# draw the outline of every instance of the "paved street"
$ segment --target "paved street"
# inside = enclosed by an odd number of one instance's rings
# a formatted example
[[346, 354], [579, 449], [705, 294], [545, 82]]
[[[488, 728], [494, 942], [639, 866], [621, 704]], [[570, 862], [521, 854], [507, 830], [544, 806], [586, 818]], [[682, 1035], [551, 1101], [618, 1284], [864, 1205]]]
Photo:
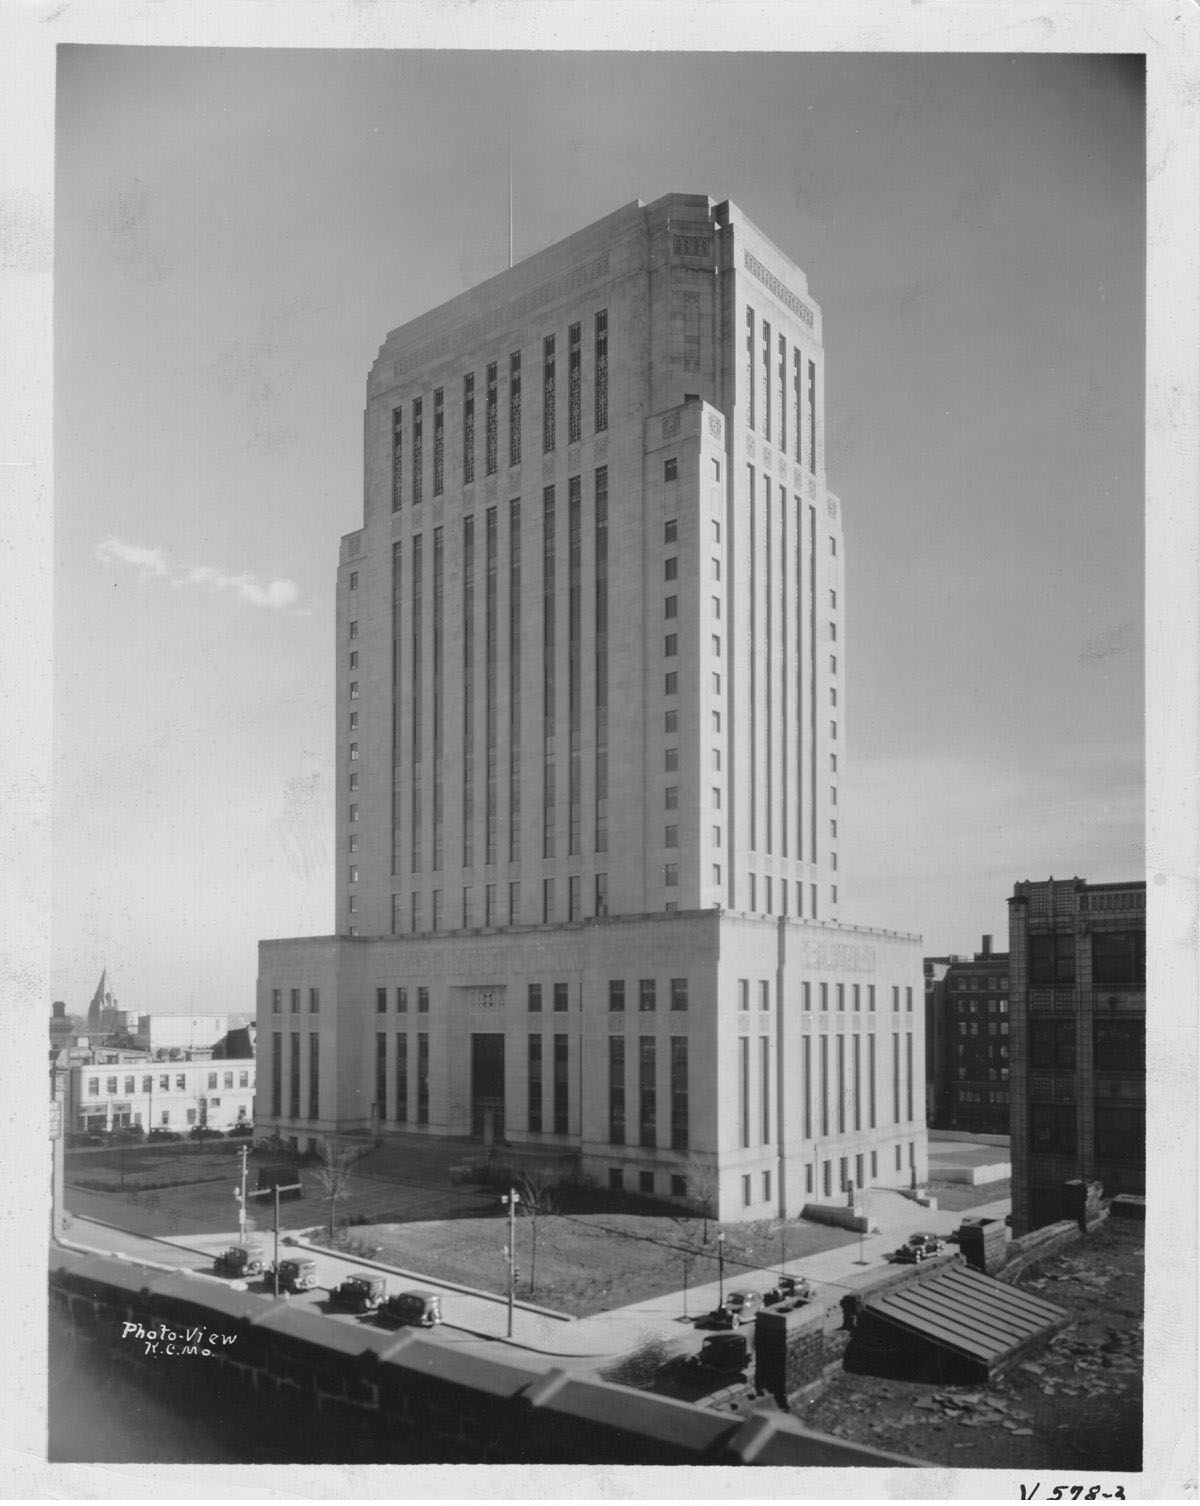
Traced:
[[[316, 1247], [304, 1247], [317, 1262], [319, 1290], [285, 1300], [323, 1310], [329, 1290], [353, 1270], [377, 1269], [385, 1273], [389, 1293], [416, 1287], [441, 1293], [445, 1320], [436, 1340], [484, 1353], [499, 1343], [508, 1356], [550, 1359], [558, 1366], [589, 1368], [616, 1359], [650, 1339], [664, 1339], [682, 1352], [698, 1348], [704, 1334], [689, 1321], [718, 1305], [718, 1283], [713, 1281], [585, 1318], [569, 1319], [520, 1302], [515, 1305], [513, 1339], [507, 1339], [507, 1305], [503, 1298], [450, 1285], [425, 1274], [338, 1255]], [[871, 1218], [882, 1230], [859, 1241], [787, 1263], [787, 1273], [806, 1276], [820, 1294], [852, 1292], [879, 1273], [888, 1254], [915, 1229], [945, 1235], [958, 1227], [962, 1213], [922, 1209], [898, 1194], [879, 1190], [868, 1195]], [[165, 1234], [153, 1239], [109, 1228], [76, 1214], [68, 1236], [71, 1243], [175, 1268], [185, 1267], [211, 1273], [213, 1257], [237, 1236], [235, 1227], [221, 1233]], [[766, 1291], [780, 1272], [773, 1267], [756, 1272], [742, 1272], [725, 1283], [726, 1290], [742, 1287]], [[296, 1218], [304, 1204], [285, 1205], [287, 1230], [293, 1237], [312, 1224]], [[1003, 1218], [1010, 1208], [1007, 1199], [971, 1210], [973, 1216]], [[338, 1312], [330, 1320], [363, 1324], [356, 1316]], [[272, 1235], [259, 1233], [255, 1236], [272, 1256]]]

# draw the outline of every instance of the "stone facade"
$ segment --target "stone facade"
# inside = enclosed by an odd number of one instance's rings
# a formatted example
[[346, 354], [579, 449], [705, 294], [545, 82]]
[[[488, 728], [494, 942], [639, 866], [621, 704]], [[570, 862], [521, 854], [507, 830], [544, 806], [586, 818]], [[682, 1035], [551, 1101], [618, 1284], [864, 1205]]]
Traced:
[[972, 957], [925, 958], [927, 1071], [931, 1068], [931, 1126], [971, 1133], [1010, 1134], [1010, 1040], [1008, 955], [992, 951], [992, 937], [984, 936], [982, 949]]
[[[763, 1217], [866, 1178], [902, 1182], [924, 1175], [923, 999], [914, 939], [840, 926], [839, 795], [845, 744], [842, 509], [825, 485], [823, 324], [802, 272], [730, 203], [676, 194], [628, 206], [387, 335], [367, 381], [363, 526], [342, 539], [337, 585], [337, 936], [261, 946], [258, 1123], [302, 1141], [334, 1128], [415, 1125], [432, 1133], [536, 1141], [577, 1149], [593, 1176], [658, 1195], [717, 1197], [722, 1217]], [[873, 1065], [879, 1100], [872, 1119], [866, 1083]], [[845, 1029], [822, 1029], [841, 1001]]]
[[1065, 1183], [1100, 1181], [1106, 1195], [1145, 1192], [1145, 881], [1092, 885], [1077, 879], [1017, 883], [1009, 903], [1011, 989], [1013, 1228], [1018, 1235], [1068, 1216]]

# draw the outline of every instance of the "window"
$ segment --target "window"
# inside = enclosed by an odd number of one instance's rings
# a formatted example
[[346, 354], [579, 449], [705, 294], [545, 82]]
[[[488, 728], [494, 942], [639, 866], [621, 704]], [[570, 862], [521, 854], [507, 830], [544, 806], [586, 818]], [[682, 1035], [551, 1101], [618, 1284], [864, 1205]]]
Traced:
[[429, 1013], [429, 990], [427, 986], [422, 986], [418, 988], [418, 1013]]
[[387, 1013], [388, 996], [386, 987], [377, 987], [376, 992], [376, 1013]]
[[[625, 1144], [625, 1041], [623, 1036], [613, 1034], [609, 1039], [609, 1142], [618, 1145]], [[617, 1175], [619, 1186], [620, 1174], [618, 1170]]]
[[531, 1033], [528, 1037], [527, 1055], [528, 1059], [527, 1092], [528, 1096], [528, 1130], [533, 1133], [540, 1133], [543, 1127], [542, 1112], [543, 1089], [542, 1084], [542, 1036]]
[[527, 990], [527, 1007], [530, 1012], [540, 1012], [542, 1008], [542, 985], [538, 983], [530, 983]]
[[1039, 1019], [1035, 1018], [1030, 1021], [1030, 1037], [1029, 1058], [1031, 1066], [1037, 1068], [1074, 1068], [1076, 1057], [1075, 1020], [1071, 1018], [1062, 1019], [1054, 1018]]
[[670, 1009], [675, 1010], [688, 1010], [688, 984], [686, 978], [672, 978], [670, 983], [671, 993], [671, 1000]]
[[[664, 616], [668, 619], [678, 618], [678, 598], [675, 594], [665, 598], [664, 609]], [[668, 652], [674, 652], [673, 649]]]
[[1113, 932], [1095, 930], [1092, 934], [1092, 973], [1094, 986], [1100, 988], [1119, 988], [1144, 989], [1146, 985], [1145, 931], [1141, 929]]
[[719, 657], [721, 653], [721, 639], [718, 635], [713, 635], [711, 640], [712, 644], [712, 651], [714, 656]]
[[598, 433], [607, 429], [608, 405], [608, 388], [607, 384], [608, 366], [607, 310], [600, 310], [595, 317], [594, 359], [595, 363], [594, 388], [595, 428]]
[[401, 986], [397, 986], [395, 993], [395, 999], [396, 1011], [399, 1013], [406, 1013], [408, 1009], [408, 992], [407, 987]]
[[[359, 787], [359, 777], [357, 772], [352, 772], [349, 777], [349, 790], [356, 791]], [[358, 756], [356, 753], [351, 756]]]
[[669, 810], [675, 810], [678, 806], [678, 786], [669, 786], [665, 788], [664, 797], [665, 808]]
[[678, 690], [678, 675], [676, 671], [671, 671], [666, 673], [664, 681], [664, 694], [667, 696], [673, 696], [677, 694]]
[[[357, 761], [359, 757], [359, 750], [357, 742], [351, 742], [349, 746], [349, 758], [353, 761]], [[352, 783], [352, 788], [357, 788], [357, 785]]]
[[664, 655], [667, 657], [673, 657], [677, 655], [678, 649], [678, 641], [677, 634], [670, 634], [665, 636], [664, 645]]
[[349, 883], [353, 884], [358, 882], [359, 874], [358, 869], [356, 865], [350, 865], [348, 872], [348, 879]]
[[678, 714], [677, 710], [670, 710], [665, 713], [664, 724], [664, 732], [668, 734], [676, 733], [678, 729]]
[[714, 558], [711, 560], [712, 572], [712, 579], [719, 581], [721, 578], [721, 564], [719, 559]]
[[836, 1006], [838, 1011], [845, 1011], [845, 985], [840, 982], [836, 984]]
[[290, 1012], [294, 1014], [300, 1012], [300, 991], [297, 987], [290, 990]]
[[664, 838], [664, 846], [668, 848], [674, 848], [678, 846], [678, 827], [675, 825], [669, 825], [665, 827]]
[[625, 983], [623, 979], [609, 980], [609, 1012], [625, 1012]]
[[640, 1036], [639, 1041], [639, 1142], [643, 1147], [652, 1148], [656, 1145], [656, 1125], [657, 1111], [656, 1088], [656, 1042], [654, 1036]]
[[664, 883], [665, 887], [678, 887], [678, 867], [677, 863], [669, 863], [664, 866]]
[[677, 457], [670, 457], [665, 460], [664, 465], [664, 482], [673, 482], [677, 480], [678, 472], [678, 466]]
[[752, 1205], [752, 1178], [750, 1174], [746, 1174], [742, 1176], [742, 1195], [743, 1205], [748, 1207]]
[[722, 881], [722, 870], [720, 864], [714, 864], [712, 868], [712, 882], [716, 885], [720, 885]]
[[739, 1011], [748, 1011], [750, 1007], [750, 985], [748, 979], [738, 979], [738, 1005]]
[[678, 535], [677, 530], [678, 528], [677, 519], [669, 519], [664, 524], [664, 544], [676, 543]]
[[551, 335], [544, 338], [543, 345], [543, 453], [551, 453], [555, 448], [555, 337]]
[[272, 1013], [279, 1014], [282, 1010], [282, 990], [274, 987], [271, 991], [271, 999]]
[[669, 772], [678, 770], [678, 749], [673, 747], [665, 749], [665, 770]]
[[[176, 1075], [175, 1082], [176, 1091], [186, 1091], [186, 1075], [181, 1073]], [[115, 1079], [112, 1079], [109, 1091], [115, 1093]]]
[[712, 767], [714, 771], [720, 771], [721, 767], [721, 751], [718, 749], [712, 749]]
[[712, 828], [712, 837], [713, 845], [719, 847], [722, 840], [722, 828], [715, 824]]
[[581, 404], [582, 378], [582, 360], [581, 325], [577, 323], [570, 326], [568, 332], [568, 442], [573, 444], [580, 441], [582, 433]]
[[721, 599], [714, 595], [711, 599], [712, 605], [713, 617], [719, 619], [721, 615]]
[[656, 984], [654, 979], [640, 979], [639, 984], [639, 1011], [644, 1012], [654, 1011], [656, 1007]]
[[1070, 931], [1030, 935], [1028, 945], [1029, 982], [1033, 988], [1050, 988], [1056, 986], [1071, 986], [1074, 981], [1074, 936]]
[[358, 847], [359, 839], [357, 833], [350, 833], [348, 839], [349, 851], [354, 852], [359, 851]]
[[569, 991], [567, 982], [556, 982], [553, 986], [553, 1008], [555, 1012], [567, 1012], [569, 1007]]
[[671, 581], [677, 579], [678, 573], [678, 556], [673, 556], [668, 558], [664, 562], [664, 580]]
[[760, 1011], [769, 1011], [771, 1004], [771, 992], [769, 980], [760, 980], [759, 987], [759, 1005]]

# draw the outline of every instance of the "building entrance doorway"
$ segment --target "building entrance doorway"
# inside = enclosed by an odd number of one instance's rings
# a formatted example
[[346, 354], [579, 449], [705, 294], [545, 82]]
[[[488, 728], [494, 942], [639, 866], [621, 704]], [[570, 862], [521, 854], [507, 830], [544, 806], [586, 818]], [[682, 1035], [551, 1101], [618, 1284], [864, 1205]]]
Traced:
[[481, 1139], [487, 1144], [499, 1142], [504, 1138], [505, 1105], [504, 1100], [505, 1038], [503, 1033], [473, 1033], [471, 1059], [471, 1133], [473, 1138]]

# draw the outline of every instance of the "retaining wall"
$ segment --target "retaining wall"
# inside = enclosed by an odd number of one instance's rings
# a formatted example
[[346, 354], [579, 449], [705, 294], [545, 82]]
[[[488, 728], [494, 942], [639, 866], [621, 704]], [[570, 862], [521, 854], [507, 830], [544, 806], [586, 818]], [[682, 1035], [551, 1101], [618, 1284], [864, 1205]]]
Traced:
[[666, 1398], [555, 1370], [533, 1375], [528, 1367], [456, 1349], [437, 1336], [339, 1323], [316, 1312], [179, 1273], [164, 1274], [123, 1262], [54, 1248], [50, 1261], [50, 1298], [72, 1321], [76, 1336], [184, 1407], [211, 1395], [215, 1387], [250, 1408], [265, 1445], [278, 1463], [539, 1463], [914, 1467], [915, 1461], [810, 1432], [784, 1413], [735, 1418]]

